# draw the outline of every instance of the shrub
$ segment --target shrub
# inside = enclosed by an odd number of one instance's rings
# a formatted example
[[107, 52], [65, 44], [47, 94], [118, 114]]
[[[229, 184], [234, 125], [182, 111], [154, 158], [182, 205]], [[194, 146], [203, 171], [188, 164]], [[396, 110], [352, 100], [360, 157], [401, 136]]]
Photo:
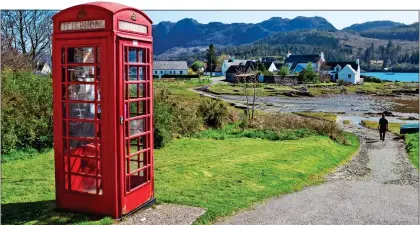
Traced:
[[13, 72], [9, 69], [2, 70], [2, 84], [1, 89], [2, 95], [1, 110], [2, 108], [1, 119], [1, 141], [2, 153], [10, 153], [17, 150], [22, 150], [32, 148], [40, 151], [47, 147], [51, 147], [53, 142], [52, 107], [52, 80], [50, 76], [43, 76], [35, 75], [30, 72]]
[[156, 148], [160, 148], [165, 146], [172, 138], [172, 136], [174, 131], [173, 126], [173, 117], [171, 111], [170, 105], [169, 104], [165, 104], [165, 102], [158, 98], [154, 98], [154, 115], [153, 119], [154, 123], [154, 147]]
[[228, 119], [229, 112], [226, 106], [221, 100], [217, 99], [216, 99], [207, 98], [202, 100], [198, 108], [198, 112], [203, 119], [205, 123], [208, 127], [217, 128], [221, 128]]
[[369, 76], [365, 76], [363, 79], [364, 82], [369, 82], [380, 83], [383, 81], [379, 78]]

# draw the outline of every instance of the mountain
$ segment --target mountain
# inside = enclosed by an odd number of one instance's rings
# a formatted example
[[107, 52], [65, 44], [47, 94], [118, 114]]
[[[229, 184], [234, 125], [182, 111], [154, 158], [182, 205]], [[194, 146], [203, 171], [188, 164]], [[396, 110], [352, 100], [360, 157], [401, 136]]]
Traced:
[[418, 22], [410, 25], [403, 25], [385, 29], [376, 28], [367, 30], [360, 32], [360, 36], [367, 37], [380, 39], [391, 40], [395, 40], [395, 39], [399, 40], [418, 41], [419, 39], [419, 24]]
[[354, 24], [348, 27], [341, 29], [344, 31], [352, 31], [359, 32], [365, 31], [371, 29], [379, 29], [390, 28], [400, 26], [405, 24], [391, 21], [369, 21], [371, 22], [367, 22], [359, 24]]
[[335, 27], [325, 19], [321, 17], [297, 17], [293, 19], [289, 19], [278, 17], [274, 17], [256, 24], [246, 23], [238, 23], [226, 24], [218, 22], [213, 22], [206, 24], [202, 24], [191, 18], [186, 18], [175, 23], [169, 22], [162, 22], [153, 26], [154, 46], [154, 50], [157, 55], [169, 49], [176, 47], [197, 47], [208, 46], [209, 44], [222, 45], [238, 45], [250, 43], [278, 32], [308, 29], [312, 29], [330, 31], [336, 31]]

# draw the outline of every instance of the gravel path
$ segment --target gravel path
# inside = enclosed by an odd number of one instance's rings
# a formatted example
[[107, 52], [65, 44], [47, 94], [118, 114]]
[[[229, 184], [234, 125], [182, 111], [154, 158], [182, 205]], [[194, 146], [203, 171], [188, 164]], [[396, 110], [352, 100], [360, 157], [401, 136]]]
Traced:
[[117, 224], [120, 225], [133, 225], [137, 224], [146, 225], [190, 225], [202, 215], [206, 212], [204, 209], [197, 207], [193, 207], [180, 205], [170, 204], [159, 204], [154, 208], [150, 208], [143, 210], [141, 210], [126, 218], [122, 221]]
[[307, 188], [302, 191], [286, 195], [271, 200], [252, 209], [240, 213], [216, 224], [317, 224], [351, 224], [355, 225], [362, 224], [393, 224], [419, 224], [418, 194], [418, 171], [412, 167], [408, 160], [403, 141], [388, 132], [385, 142], [380, 141], [378, 132], [355, 125], [351, 125], [343, 128], [361, 137], [361, 144], [359, 153], [348, 163], [337, 169], [335, 173], [327, 176], [327, 182], [321, 185]]

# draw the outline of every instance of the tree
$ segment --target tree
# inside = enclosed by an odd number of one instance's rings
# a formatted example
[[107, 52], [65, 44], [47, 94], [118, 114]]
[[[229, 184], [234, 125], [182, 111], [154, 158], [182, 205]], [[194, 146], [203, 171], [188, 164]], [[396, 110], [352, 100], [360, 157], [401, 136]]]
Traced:
[[312, 66], [312, 64], [311, 62], [307, 62], [309, 63], [305, 66], [307, 67], [299, 73], [298, 78], [299, 81], [306, 82], [310, 81], [312, 82], [316, 80], [317, 76], [317, 75]]
[[204, 67], [204, 62], [200, 61], [196, 61], [191, 65], [191, 69], [195, 72], [197, 72], [199, 69]]
[[285, 66], [282, 66], [279, 71], [278, 74], [278, 75], [285, 76], [290, 74], [289, 68]]
[[229, 55], [227, 55], [223, 53], [218, 57], [217, 58], [217, 63], [216, 61], [217, 66], [220, 66], [220, 68], [223, 64], [224, 60], [228, 60], [229, 59]]
[[213, 44], [210, 44], [208, 49], [206, 50], [207, 66], [209, 69], [210, 67], [210, 76], [212, 76], [212, 73], [217, 64], [216, 63], [216, 57], [215, 48]]
[[[1, 13], [2, 24], [1, 29], [2, 33], [2, 48], [7, 48], [15, 50], [24, 55], [29, 55], [33, 61], [37, 60], [43, 56], [47, 55], [51, 55], [51, 38], [53, 26], [51, 21], [53, 15], [57, 12], [48, 10], [6, 10]], [[7, 41], [3, 43], [3, 40]]]

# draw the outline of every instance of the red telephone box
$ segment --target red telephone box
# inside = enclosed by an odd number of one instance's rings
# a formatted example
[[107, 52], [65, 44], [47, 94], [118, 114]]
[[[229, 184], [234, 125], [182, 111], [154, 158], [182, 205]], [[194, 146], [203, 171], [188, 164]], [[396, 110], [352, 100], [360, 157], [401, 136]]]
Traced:
[[104, 2], [94, 2], [75, 6], [61, 11], [54, 16], [53, 49], [54, 137], [56, 192], [56, 204], [58, 208], [97, 214], [109, 215], [117, 219], [134, 210], [154, 203], [153, 160], [153, 132], [152, 39], [152, 21], [140, 10], [119, 4]]

